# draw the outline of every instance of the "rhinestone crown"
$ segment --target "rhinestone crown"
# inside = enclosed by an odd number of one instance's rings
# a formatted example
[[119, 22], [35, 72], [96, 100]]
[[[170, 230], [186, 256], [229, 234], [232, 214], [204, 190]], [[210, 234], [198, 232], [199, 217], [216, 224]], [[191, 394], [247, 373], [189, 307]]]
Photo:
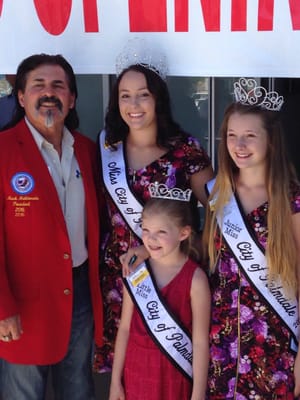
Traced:
[[248, 105], [259, 106], [265, 109], [273, 111], [279, 111], [281, 108], [284, 102], [283, 96], [280, 96], [277, 92], [273, 91], [268, 92], [263, 86], [258, 85], [255, 79], [240, 78], [239, 81], [234, 83], [234, 93], [236, 101], [242, 104]]
[[135, 38], [129, 40], [127, 44], [122, 51], [116, 58], [116, 72], [117, 76], [121, 74], [122, 71], [132, 65], [141, 65], [153, 71], [159, 75], [165, 81], [168, 72], [167, 61], [166, 56], [160, 52], [157, 48], [151, 47], [144, 38], [135, 37]]

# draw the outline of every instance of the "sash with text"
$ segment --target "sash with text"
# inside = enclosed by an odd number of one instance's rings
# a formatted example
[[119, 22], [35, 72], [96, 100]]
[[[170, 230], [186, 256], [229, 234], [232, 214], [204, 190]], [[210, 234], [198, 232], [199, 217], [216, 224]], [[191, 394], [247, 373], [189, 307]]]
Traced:
[[129, 187], [127, 179], [123, 143], [119, 142], [116, 150], [111, 149], [110, 147], [106, 146], [105, 141], [106, 132], [103, 130], [100, 135], [100, 149], [104, 184], [112, 199], [130, 228], [140, 239], [142, 234], [141, 225], [141, 218], [143, 207], [141, 203], [136, 198]]
[[[292, 350], [297, 351], [300, 325], [298, 311], [298, 303], [296, 298], [291, 299], [287, 297], [279, 280], [268, 281], [268, 269], [265, 255], [257, 243], [253, 240], [252, 236], [249, 232], [234, 194], [232, 193], [230, 200], [224, 207], [223, 216], [217, 214], [217, 221], [224, 239], [231, 250], [236, 260], [249, 280], [272, 308], [276, 313], [283, 323], [291, 333], [291, 341], [290, 346]], [[214, 179], [207, 183], [208, 191], [211, 193], [216, 179]]]
[[180, 322], [175, 319], [171, 314], [166, 304], [160, 295], [150, 271], [144, 262], [138, 266], [134, 272], [124, 279], [125, 284], [133, 301], [137, 307], [148, 332], [160, 349], [169, 359], [188, 379], [192, 379], [192, 343], [190, 335]]

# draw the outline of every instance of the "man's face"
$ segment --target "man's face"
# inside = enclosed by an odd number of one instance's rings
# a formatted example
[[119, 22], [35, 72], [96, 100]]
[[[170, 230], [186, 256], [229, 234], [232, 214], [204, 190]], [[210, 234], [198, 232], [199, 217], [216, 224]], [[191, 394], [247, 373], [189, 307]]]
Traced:
[[50, 131], [62, 130], [66, 116], [68, 115], [70, 109], [74, 107], [75, 101], [75, 95], [70, 92], [66, 74], [62, 67], [55, 65], [42, 65], [28, 73], [24, 92], [18, 91], [18, 98], [21, 106], [24, 108], [26, 116], [32, 125], [42, 134], [48, 135]]

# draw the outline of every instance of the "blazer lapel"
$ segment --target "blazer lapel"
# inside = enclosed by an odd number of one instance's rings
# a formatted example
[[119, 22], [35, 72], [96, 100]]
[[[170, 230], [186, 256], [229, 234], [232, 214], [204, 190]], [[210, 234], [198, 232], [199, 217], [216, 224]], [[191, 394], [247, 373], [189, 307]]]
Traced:
[[40, 195], [41, 196], [41, 200], [45, 202], [49, 209], [49, 212], [55, 215], [67, 233], [64, 217], [57, 192], [51, 176], [48, 170], [48, 168], [37, 146], [31, 133], [24, 120], [22, 120], [20, 128], [16, 130], [16, 135], [18, 143], [21, 148], [21, 154], [32, 173]]

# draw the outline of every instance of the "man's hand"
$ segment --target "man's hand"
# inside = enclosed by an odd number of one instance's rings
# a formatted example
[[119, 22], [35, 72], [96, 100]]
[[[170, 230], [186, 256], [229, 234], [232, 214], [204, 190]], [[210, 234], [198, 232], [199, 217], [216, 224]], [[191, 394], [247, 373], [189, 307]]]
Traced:
[[21, 335], [23, 332], [21, 324], [20, 316], [16, 315], [0, 321], [0, 340], [7, 342], [9, 342], [12, 340], [16, 340], [20, 339]]

